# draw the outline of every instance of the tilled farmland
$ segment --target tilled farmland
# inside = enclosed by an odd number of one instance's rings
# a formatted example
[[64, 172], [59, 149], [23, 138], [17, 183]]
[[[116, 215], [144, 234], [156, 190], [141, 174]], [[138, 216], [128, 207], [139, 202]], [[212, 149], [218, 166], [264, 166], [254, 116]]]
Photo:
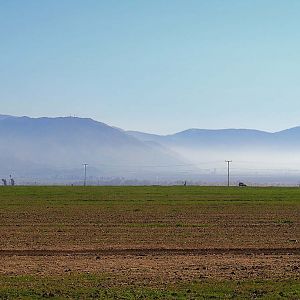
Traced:
[[[127, 299], [170, 298], [205, 298], [209, 295], [220, 297], [280, 297], [288, 299], [298, 299], [300, 295], [300, 188], [233, 188], [211, 187], [15, 187], [0, 189], [0, 297], [10, 297], [13, 291], [20, 296], [26, 290], [31, 297], [41, 298], [45, 296], [91, 298], [123, 298]], [[83, 286], [81, 290], [70, 293], [67, 283], [59, 285], [73, 280], [77, 287]], [[44, 282], [55, 282], [56, 289], [51, 285]], [[24, 278], [33, 278], [24, 282]], [[91, 288], [84, 290], [85, 285]]]

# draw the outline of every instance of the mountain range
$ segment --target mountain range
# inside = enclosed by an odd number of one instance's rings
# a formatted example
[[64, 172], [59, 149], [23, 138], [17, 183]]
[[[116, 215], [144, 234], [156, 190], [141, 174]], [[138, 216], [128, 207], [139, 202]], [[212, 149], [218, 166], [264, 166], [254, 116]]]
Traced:
[[165, 176], [165, 178], [178, 178], [215, 173], [217, 169], [225, 173], [224, 159], [232, 159], [244, 174], [247, 170], [278, 169], [295, 169], [300, 168], [300, 160], [297, 155], [300, 150], [300, 126], [274, 133], [247, 129], [224, 129], [218, 130], [190, 129], [170, 135], [158, 135], [135, 131], [127, 131], [87, 118], [68, 117], [44, 118], [19, 117], [4, 115], [0, 115], [0, 176], [4, 177], [11, 173], [23, 178], [73, 178], [80, 177], [83, 163], [89, 163], [89, 174], [95, 176], [120, 176], [128, 178], [153, 178], [157, 176]]

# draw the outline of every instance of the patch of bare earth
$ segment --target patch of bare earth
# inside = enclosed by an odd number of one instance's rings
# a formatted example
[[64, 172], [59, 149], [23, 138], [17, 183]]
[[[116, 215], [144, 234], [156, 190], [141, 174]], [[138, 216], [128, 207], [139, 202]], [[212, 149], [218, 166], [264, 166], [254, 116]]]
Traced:
[[189, 281], [205, 279], [234, 279], [238, 280], [262, 278], [266, 279], [299, 278], [300, 274], [300, 254], [273, 255], [253, 254], [244, 255], [242, 254], [205, 254], [201, 255], [191, 254], [178, 254], [170, 255], [166, 254], [156, 255], [147, 254], [125, 255], [94, 254], [77, 255], [79, 254], [43, 256], [0, 256], [0, 274], [5, 275], [18, 275], [31, 274], [43, 276], [68, 274], [85, 273], [104, 274], [112, 284], [153, 284], [178, 282], [179, 281]]
[[214, 206], [210, 204], [199, 207], [183, 206], [150, 206], [137, 211], [120, 207], [107, 208], [103, 207], [38, 208], [31, 208], [21, 211], [7, 211], [0, 215], [0, 250], [21, 249], [97, 249], [152, 248], [251, 248], [255, 247], [262, 248], [291, 248], [300, 247], [300, 210], [292, 206], [261, 206], [257, 205], [239, 206]]

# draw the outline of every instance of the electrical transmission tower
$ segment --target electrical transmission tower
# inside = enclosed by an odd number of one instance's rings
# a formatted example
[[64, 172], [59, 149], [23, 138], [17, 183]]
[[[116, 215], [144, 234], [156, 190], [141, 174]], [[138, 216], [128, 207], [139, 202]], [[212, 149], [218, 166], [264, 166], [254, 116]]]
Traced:
[[86, 173], [88, 164], [84, 163], [86, 164], [83, 164], [84, 168], [84, 186], [86, 186], [86, 179], [87, 171]]
[[233, 161], [231, 160], [225, 160], [225, 161], [227, 164], [227, 185], [229, 188], [230, 184], [230, 163]]

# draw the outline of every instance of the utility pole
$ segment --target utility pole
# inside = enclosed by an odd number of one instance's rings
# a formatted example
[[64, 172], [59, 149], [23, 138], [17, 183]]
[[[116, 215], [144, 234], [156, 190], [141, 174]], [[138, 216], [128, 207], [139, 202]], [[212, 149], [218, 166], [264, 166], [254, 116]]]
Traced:
[[84, 168], [84, 186], [86, 186], [86, 171], [88, 164], [84, 163], [86, 164], [83, 164]]
[[225, 160], [225, 161], [227, 164], [227, 178], [228, 176], [227, 181], [227, 185], [229, 188], [230, 184], [230, 162], [231, 164], [232, 160]]

